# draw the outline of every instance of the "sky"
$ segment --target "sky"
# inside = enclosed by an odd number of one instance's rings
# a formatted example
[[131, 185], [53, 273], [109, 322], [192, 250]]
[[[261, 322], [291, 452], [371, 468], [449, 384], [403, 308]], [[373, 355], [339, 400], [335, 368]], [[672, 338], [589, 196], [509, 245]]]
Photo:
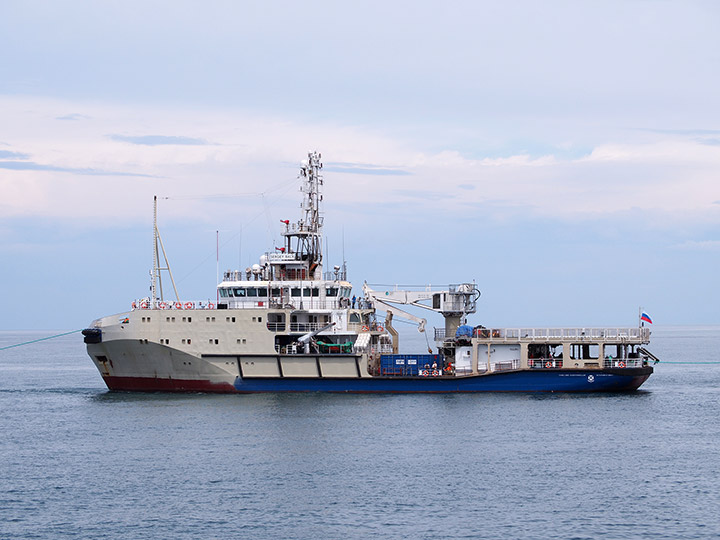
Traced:
[[132, 301], [147, 295], [152, 258], [152, 199], [157, 194], [159, 228], [182, 300], [214, 299], [218, 270], [245, 268], [280, 242], [281, 220], [300, 218], [298, 166], [309, 150], [323, 153], [327, 267], [346, 261], [357, 295], [364, 280], [384, 289], [395, 284], [444, 286], [474, 280], [483, 294], [471, 323], [489, 326], [633, 326], [642, 306], [658, 325], [720, 324], [720, 4], [710, 1], [613, 1], [406, 2], [66, 1], [0, 1], [0, 288], [0, 330], [86, 328], [95, 318], [128, 310]]

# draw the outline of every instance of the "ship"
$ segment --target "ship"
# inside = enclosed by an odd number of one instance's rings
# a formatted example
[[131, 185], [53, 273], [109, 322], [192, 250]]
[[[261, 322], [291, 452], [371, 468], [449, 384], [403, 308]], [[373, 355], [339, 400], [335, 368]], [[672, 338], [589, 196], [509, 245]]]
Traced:
[[[247, 393], [276, 392], [400, 393], [509, 392], [616, 392], [637, 390], [654, 371], [650, 363], [658, 359], [647, 350], [651, 333], [640, 320], [637, 327], [511, 328], [470, 324], [467, 318], [476, 313], [480, 292], [474, 280], [441, 287], [376, 287], [365, 282], [355, 295], [345, 261], [326, 271], [323, 262], [323, 167], [320, 154], [312, 151], [302, 162], [298, 178], [302, 199], [300, 220], [282, 220], [282, 244], [261, 255], [258, 262], [243, 270], [225, 270], [211, 299], [200, 301], [181, 300], [175, 288], [175, 300], [165, 299], [160, 270], [169, 271], [169, 264], [161, 267], [160, 251], [165, 255], [157, 224], [157, 198], [154, 209], [154, 238], [150, 296], [132, 301], [130, 310], [98, 319], [82, 331], [88, 354], [110, 391]], [[399, 319], [409, 320], [428, 336], [427, 319], [416, 314], [424, 310], [442, 316], [445, 325], [433, 329], [433, 345], [420, 353], [400, 352], [400, 335], [392, 321]]]

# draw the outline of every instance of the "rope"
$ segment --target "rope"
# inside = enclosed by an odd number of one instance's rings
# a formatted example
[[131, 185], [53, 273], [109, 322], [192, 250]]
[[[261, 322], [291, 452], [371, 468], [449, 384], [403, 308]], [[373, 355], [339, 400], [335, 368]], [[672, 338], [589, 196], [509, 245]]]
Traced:
[[47, 337], [37, 339], [4, 347], [0, 347], [0, 351], [16, 347], [18, 347], [56, 338], [60, 337], [83, 331], [80, 329], [79, 330], [75, 330]]
[[720, 364], [720, 361], [667, 361], [663, 360], [659, 363], [666, 364]]

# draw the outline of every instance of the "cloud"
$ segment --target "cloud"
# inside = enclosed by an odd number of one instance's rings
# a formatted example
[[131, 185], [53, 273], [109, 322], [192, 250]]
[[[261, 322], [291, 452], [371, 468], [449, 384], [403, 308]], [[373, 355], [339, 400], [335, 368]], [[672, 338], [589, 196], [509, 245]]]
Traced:
[[0, 159], [6, 159], [10, 158], [15, 159], [28, 159], [29, 155], [24, 153], [2, 150], [0, 150]]
[[638, 130], [648, 132], [661, 134], [682, 135], [692, 136], [713, 135], [720, 135], [720, 130], [716, 129], [659, 129], [645, 128], [641, 128]]
[[125, 142], [138, 145], [156, 146], [161, 145], [178, 145], [197, 146], [211, 144], [202, 139], [182, 136], [169, 136], [157, 135], [135, 136], [116, 135], [109, 135], [109, 138], [116, 141]]
[[703, 240], [697, 241], [693, 240], [689, 240], [675, 246], [675, 248], [684, 250], [701, 251], [720, 251], [720, 240]]
[[696, 139], [698, 143], [706, 145], [716, 146], [720, 146], [720, 138], [706, 138], [704, 139]]
[[[78, 103], [0, 96], [0, 114], [5, 119], [0, 138], [7, 143], [0, 182], [4, 206], [14, 215], [41, 215], [95, 220], [136, 222], [148, 219], [143, 203], [155, 194], [176, 199], [164, 212], [166, 218], [230, 221], [237, 214], [220, 212], [207, 195], [222, 193], [230, 195], [266, 192], [274, 186], [294, 186], [300, 161], [313, 148], [334, 159], [325, 163], [325, 199], [361, 215], [381, 200], [405, 215], [477, 216], [482, 208], [483, 218], [507, 221], [508, 216], [539, 217], [565, 222], [608, 218], [640, 209], [659, 217], [655, 225], [667, 228], [677, 224], [716, 222], [720, 187], [714, 178], [720, 165], [720, 147], [667, 135], [639, 143], [622, 129], [602, 143], [578, 145], [592, 150], [584, 157], [570, 157], [561, 151], [537, 156], [509, 152], [503, 145], [499, 156], [483, 151], [467, 151], [466, 136], [445, 140], [439, 148], [429, 148], [425, 136], [409, 138], [368, 128], [234, 110], [202, 110]], [[107, 175], [137, 178], [102, 191], [88, 178]], [[93, 122], [58, 122], [54, 119], [69, 109], [91, 118]], [[238, 197], [242, 210], [257, 208], [257, 200]], [[122, 136], [141, 129], [165, 135]], [[274, 197], [290, 201], [289, 191]], [[548, 153], [559, 145], [547, 144]], [[477, 131], [488, 139], [493, 133]]]
[[156, 176], [141, 173], [95, 170], [97, 169], [87, 169], [63, 167], [49, 165], [26, 161], [0, 161], [0, 169], [19, 171], [49, 171], [69, 173], [82, 175], [103, 176], [129, 176], [150, 178]]
[[56, 120], [70, 121], [85, 120], [92, 118], [90, 117], [82, 114], [76, 113], [70, 113], [72, 114], [68, 114], [56, 117]]
[[323, 170], [333, 172], [370, 175], [391, 176], [398, 176], [409, 175], [413, 173], [400, 169], [388, 168], [378, 165], [364, 164], [339, 163], [328, 163], [324, 165]]

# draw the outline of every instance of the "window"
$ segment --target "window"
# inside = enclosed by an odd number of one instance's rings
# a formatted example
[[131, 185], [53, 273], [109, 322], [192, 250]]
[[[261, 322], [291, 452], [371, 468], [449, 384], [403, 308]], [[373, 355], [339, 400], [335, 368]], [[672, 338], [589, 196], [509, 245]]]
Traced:
[[253, 287], [249, 287], [246, 292], [248, 297], [257, 297], [257, 289]]
[[327, 288], [326, 291], [326, 296], [333, 297], [337, 296], [338, 294], [338, 289], [334, 287], [330, 288]]
[[241, 288], [235, 288], [234, 291], [234, 296], [237, 297], [245, 297], [246, 295], [246, 290]]
[[300, 297], [301, 295], [301, 290], [298, 288], [292, 288], [291, 293], [292, 297]]
[[221, 297], [226, 298], [228, 295], [228, 290], [224, 288], [221, 288], [219, 292]]
[[315, 288], [312, 288], [311, 291], [312, 297], [318, 297], [319, 295], [319, 289]]
[[257, 292], [258, 297], [266, 297], [268, 296], [266, 288], [259, 288], [258, 287]]
[[571, 345], [571, 359], [599, 359], [599, 344], [587, 344], [583, 343], [581, 344], [575, 343]]

